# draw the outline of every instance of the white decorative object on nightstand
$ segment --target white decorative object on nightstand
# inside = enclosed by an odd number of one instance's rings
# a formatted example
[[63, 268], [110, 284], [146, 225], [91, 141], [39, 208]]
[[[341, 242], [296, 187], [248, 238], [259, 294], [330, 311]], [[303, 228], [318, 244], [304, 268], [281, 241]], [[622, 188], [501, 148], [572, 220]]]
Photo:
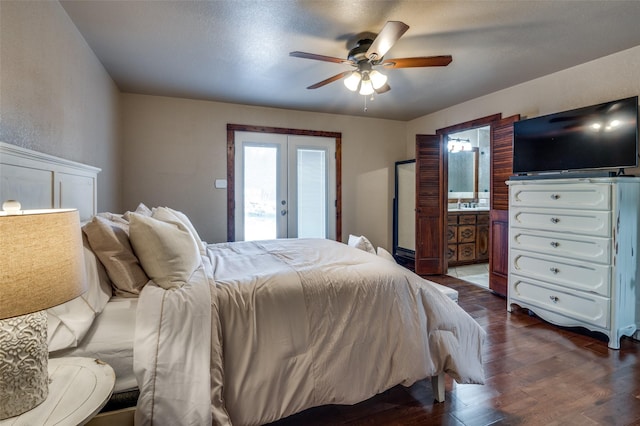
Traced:
[[580, 326], [609, 336], [609, 348], [620, 348], [620, 337], [633, 335], [637, 327], [637, 283], [640, 278], [638, 260], [640, 193], [640, 179], [632, 177], [606, 178], [519, 180], [509, 181], [509, 270], [507, 310], [511, 311], [512, 304], [527, 308], [545, 320], [563, 326]]
[[45, 401], [31, 410], [19, 416], [13, 417], [0, 421], [0, 426], [19, 425], [55, 425], [62, 426], [67, 425], [72, 426], [84, 424], [97, 414], [110, 398], [115, 382], [115, 375], [113, 369], [105, 363], [91, 358], [68, 357], [70, 358], [53, 358], [49, 360], [49, 394]]

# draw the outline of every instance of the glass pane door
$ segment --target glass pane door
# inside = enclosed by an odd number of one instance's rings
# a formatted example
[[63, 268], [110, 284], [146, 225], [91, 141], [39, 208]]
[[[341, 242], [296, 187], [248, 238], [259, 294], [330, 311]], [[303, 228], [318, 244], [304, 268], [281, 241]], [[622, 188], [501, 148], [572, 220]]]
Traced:
[[326, 154], [325, 150], [304, 148], [297, 150], [297, 228], [297, 236], [303, 238], [310, 237], [323, 238], [327, 236], [327, 176]]
[[288, 233], [289, 237], [310, 238], [326, 238], [335, 239], [335, 217], [336, 213], [335, 204], [336, 197], [335, 184], [335, 139], [326, 137], [304, 136], [292, 136], [288, 137], [289, 163], [289, 204], [296, 208], [290, 208], [288, 224], [289, 229]]
[[286, 135], [246, 132], [236, 132], [235, 159], [235, 241], [243, 241], [283, 238], [287, 236], [287, 198], [287, 140]]
[[244, 150], [244, 240], [261, 240], [277, 238], [277, 224], [276, 220], [278, 172], [278, 146], [272, 146], [245, 144]]
[[303, 237], [324, 238], [335, 238], [336, 209], [335, 204], [335, 139], [322, 137], [285, 135], [268, 133], [236, 132], [235, 157], [235, 240], [240, 241]]

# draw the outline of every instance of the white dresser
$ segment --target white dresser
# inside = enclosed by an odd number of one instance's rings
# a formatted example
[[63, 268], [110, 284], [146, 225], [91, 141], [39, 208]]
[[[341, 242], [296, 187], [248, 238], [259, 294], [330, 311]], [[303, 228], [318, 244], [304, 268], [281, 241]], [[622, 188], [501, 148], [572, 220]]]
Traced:
[[621, 336], [635, 334], [640, 316], [637, 299], [640, 294], [636, 287], [640, 278], [637, 253], [639, 236], [640, 178], [628, 177], [609, 178], [509, 180], [509, 269], [507, 309], [511, 313], [512, 303], [528, 309], [549, 322], [564, 326], [579, 326], [606, 334], [609, 338], [609, 348], [618, 349]]

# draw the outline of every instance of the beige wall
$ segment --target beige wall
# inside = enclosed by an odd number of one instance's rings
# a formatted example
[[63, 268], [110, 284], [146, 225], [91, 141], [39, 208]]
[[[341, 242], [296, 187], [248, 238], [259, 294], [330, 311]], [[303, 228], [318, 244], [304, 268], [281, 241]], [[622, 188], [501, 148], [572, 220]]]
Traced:
[[412, 159], [415, 155], [415, 134], [433, 134], [438, 129], [497, 113], [502, 113], [503, 117], [519, 114], [529, 117], [548, 114], [640, 94], [640, 46], [633, 48], [555, 73], [442, 110], [407, 123], [406, 154]]
[[101, 211], [122, 211], [134, 208], [140, 200], [150, 205], [169, 205], [183, 210], [190, 215], [206, 240], [216, 242], [226, 239], [226, 191], [213, 188], [214, 179], [226, 177], [226, 123], [232, 123], [342, 132], [343, 137], [343, 240], [351, 233], [367, 235], [375, 245], [391, 249], [392, 233], [393, 162], [414, 157], [415, 135], [498, 112], [506, 116], [519, 113], [528, 117], [640, 94], [640, 46], [470, 101], [406, 123], [402, 122], [151, 96], [121, 94], [57, 1], [0, 1], [0, 141], [13, 144], [100, 167], [98, 207]]
[[98, 178], [98, 209], [102, 211], [120, 209], [119, 188], [120, 179], [118, 107], [119, 91], [58, 2], [48, 1], [14, 1], [0, 0], [0, 141], [99, 167], [102, 171]]
[[123, 209], [134, 209], [139, 202], [152, 206], [165, 205], [182, 210], [189, 215], [203, 238], [209, 242], [226, 241], [226, 190], [213, 188], [215, 179], [226, 179], [226, 123], [342, 132], [342, 212], [343, 238], [346, 242], [349, 233], [366, 235], [374, 244], [391, 250], [392, 230], [393, 167], [395, 161], [405, 158], [405, 122], [296, 111], [183, 99], [130, 94], [123, 94], [121, 98], [123, 147]]

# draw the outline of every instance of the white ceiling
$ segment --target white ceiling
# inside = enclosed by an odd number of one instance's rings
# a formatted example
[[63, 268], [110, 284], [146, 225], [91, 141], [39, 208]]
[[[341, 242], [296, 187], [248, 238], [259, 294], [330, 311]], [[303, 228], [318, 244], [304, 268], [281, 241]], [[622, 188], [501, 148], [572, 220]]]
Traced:
[[[403, 120], [409, 120], [479, 96], [629, 48], [640, 45], [640, 1], [541, 0], [427, 1], [237, 0], [196, 1], [166, 1], [62, 0], [61, 4], [120, 89], [125, 92], [190, 98], [282, 108]], [[376, 96], [364, 112], [364, 97], [347, 90], [340, 80], [313, 91], [305, 87], [352, 68], [347, 65], [290, 57], [288, 53], [295, 50], [343, 58], [362, 32], [379, 32], [387, 20], [404, 21], [410, 28], [384, 58], [453, 55], [453, 62], [447, 67], [386, 70], [392, 91]]]

